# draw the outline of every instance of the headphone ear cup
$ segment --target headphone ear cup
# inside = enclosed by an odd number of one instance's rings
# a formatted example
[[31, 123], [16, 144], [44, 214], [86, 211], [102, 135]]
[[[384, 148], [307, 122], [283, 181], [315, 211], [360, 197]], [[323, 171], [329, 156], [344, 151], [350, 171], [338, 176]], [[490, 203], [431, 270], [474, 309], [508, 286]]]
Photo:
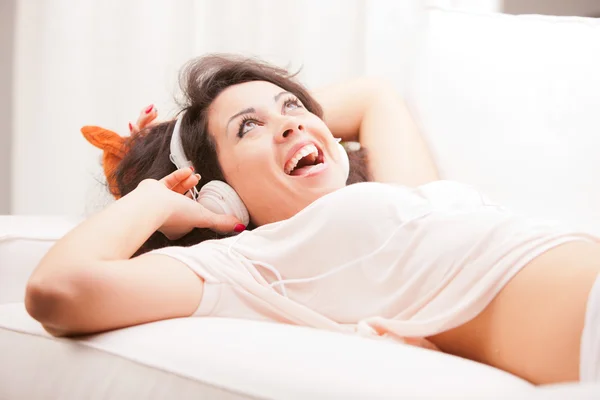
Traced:
[[244, 204], [239, 196], [232, 187], [224, 182], [215, 180], [209, 182], [203, 186], [198, 195], [197, 202], [209, 210], [217, 214], [233, 215], [237, 218], [247, 227], [249, 223], [249, 214]]
[[349, 176], [350, 168], [349, 156], [346, 150], [342, 145], [338, 143], [338, 149], [340, 153], [340, 161], [344, 170], [345, 174], [345, 179], [347, 180]]

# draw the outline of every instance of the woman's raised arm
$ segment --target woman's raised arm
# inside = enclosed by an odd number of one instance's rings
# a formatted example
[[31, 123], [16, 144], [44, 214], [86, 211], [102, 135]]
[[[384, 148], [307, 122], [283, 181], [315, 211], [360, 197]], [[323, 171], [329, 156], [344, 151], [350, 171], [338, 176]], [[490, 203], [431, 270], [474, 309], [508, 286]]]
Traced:
[[196, 227], [214, 228], [223, 231], [232, 231], [238, 222], [235, 217], [213, 214], [182, 194], [198, 183], [198, 176], [187, 168], [178, 170], [161, 180], [145, 180], [133, 191], [82, 223], [57, 242], [43, 258], [29, 279], [26, 291], [25, 304], [28, 313], [42, 324], [49, 333], [60, 336], [94, 333], [159, 320], [192, 315], [202, 298], [203, 280], [182, 263], [167, 256], [151, 254], [130, 258], [145, 241], [158, 229], [170, 238], [179, 238]]
[[334, 135], [346, 141], [358, 141], [368, 149], [371, 170], [376, 181], [402, 184], [409, 186], [416, 186], [439, 179], [438, 173], [430, 151], [418, 130], [404, 102], [390, 85], [376, 79], [365, 78], [334, 85], [317, 90], [312, 94], [323, 107], [325, 121]]

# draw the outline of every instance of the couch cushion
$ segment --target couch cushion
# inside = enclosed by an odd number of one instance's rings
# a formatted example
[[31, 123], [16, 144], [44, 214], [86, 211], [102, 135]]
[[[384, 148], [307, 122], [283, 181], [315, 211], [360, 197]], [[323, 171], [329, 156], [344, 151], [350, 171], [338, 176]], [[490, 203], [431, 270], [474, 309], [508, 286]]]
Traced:
[[433, 8], [428, 11], [426, 29], [420, 39], [418, 56], [413, 67], [406, 97], [416, 120], [432, 149], [443, 178], [462, 181], [476, 186], [493, 199], [519, 212], [574, 224], [594, 233], [600, 233], [600, 19], [527, 15], [482, 14]]
[[[450, 398], [490, 394], [530, 393], [533, 387], [524, 381], [494, 368], [442, 353], [402, 344], [295, 326], [244, 320], [205, 318], [181, 318], [151, 323], [77, 339], [54, 338], [48, 335], [37, 322], [30, 318], [21, 303], [0, 305], [0, 383], [0, 398], [21, 399], [51, 398], [70, 399], [93, 398], [242, 398], [267, 399], [360, 398], [368, 399], [413, 397]], [[35, 385], [31, 385], [31, 377], [35, 377]]]
[[19, 302], [23, 301], [25, 286], [29, 276], [43, 256], [53, 244], [57, 240], [74, 227], [81, 218], [73, 217], [45, 216], [0, 216], [0, 304], [11, 302]]

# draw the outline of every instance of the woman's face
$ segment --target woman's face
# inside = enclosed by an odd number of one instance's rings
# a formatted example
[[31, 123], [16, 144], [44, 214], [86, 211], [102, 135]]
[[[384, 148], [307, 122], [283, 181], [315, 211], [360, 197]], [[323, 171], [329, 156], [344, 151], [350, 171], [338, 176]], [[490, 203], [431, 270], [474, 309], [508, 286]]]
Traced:
[[346, 176], [336, 142], [329, 129], [321, 119], [307, 110], [296, 96], [271, 83], [263, 81], [252, 81], [228, 87], [212, 102], [208, 115], [208, 128], [216, 143], [219, 160], [226, 180], [236, 191], [246, 206], [254, 223], [261, 225], [289, 218], [318, 198], [344, 186]]

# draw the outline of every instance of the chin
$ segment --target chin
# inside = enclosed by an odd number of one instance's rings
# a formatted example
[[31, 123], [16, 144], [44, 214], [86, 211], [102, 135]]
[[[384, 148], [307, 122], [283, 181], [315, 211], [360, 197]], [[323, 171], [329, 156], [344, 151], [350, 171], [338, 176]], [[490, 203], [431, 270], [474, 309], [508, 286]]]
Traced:
[[324, 176], [317, 179], [295, 180], [291, 181], [287, 180], [284, 185], [287, 188], [282, 192], [280, 187], [268, 196], [269, 189], [262, 190], [255, 194], [254, 198], [256, 206], [249, 208], [252, 223], [256, 226], [264, 225], [288, 219], [292, 217], [315, 201], [324, 196], [346, 186], [345, 181], [342, 177], [332, 176], [328, 177]]

